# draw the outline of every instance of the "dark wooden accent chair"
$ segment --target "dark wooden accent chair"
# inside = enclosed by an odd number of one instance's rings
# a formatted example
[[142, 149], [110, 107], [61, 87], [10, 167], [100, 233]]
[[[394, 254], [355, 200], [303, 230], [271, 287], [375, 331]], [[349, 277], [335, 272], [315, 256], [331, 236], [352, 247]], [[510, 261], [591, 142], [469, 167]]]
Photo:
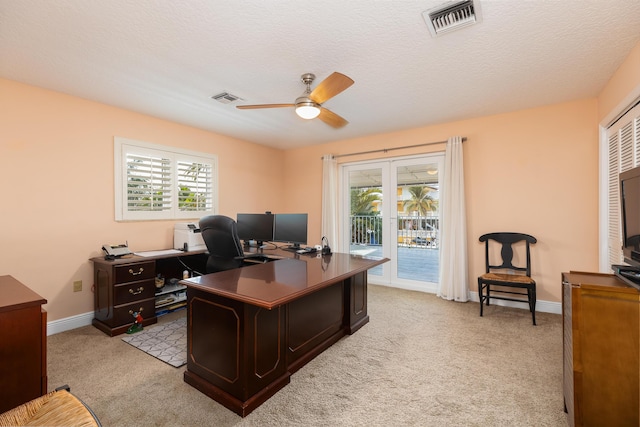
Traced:
[[[478, 240], [485, 243], [485, 261], [486, 269], [485, 274], [478, 277], [478, 287], [480, 303], [480, 316], [483, 316], [483, 304], [490, 305], [490, 299], [497, 299], [528, 303], [534, 325], [536, 325], [535, 316], [536, 294], [536, 282], [531, 277], [530, 245], [537, 242], [536, 238], [527, 234], [507, 232], [483, 234]], [[524, 241], [526, 246], [526, 266], [513, 266], [513, 245]], [[498, 265], [490, 265], [490, 247], [497, 244], [501, 246], [501, 255], [502, 263]], [[503, 288], [512, 288], [512, 290], [507, 290]], [[491, 288], [495, 285], [499, 288]]]

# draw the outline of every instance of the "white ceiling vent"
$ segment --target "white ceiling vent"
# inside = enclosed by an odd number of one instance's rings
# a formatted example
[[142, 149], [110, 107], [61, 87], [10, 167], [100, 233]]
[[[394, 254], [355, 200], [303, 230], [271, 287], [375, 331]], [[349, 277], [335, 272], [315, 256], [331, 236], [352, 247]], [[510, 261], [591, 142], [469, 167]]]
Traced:
[[229, 104], [238, 101], [242, 101], [243, 99], [227, 92], [223, 92], [216, 95], [213, 95], [212, 98], [213, 99], [224, 104]]
[[431, 34], [434, 37], [451, 31], [469, 26], [481, 21], [480, 6], [478, 0], [464, 0], [462, 1], [452, 1], [424, 12], [423, 16]]

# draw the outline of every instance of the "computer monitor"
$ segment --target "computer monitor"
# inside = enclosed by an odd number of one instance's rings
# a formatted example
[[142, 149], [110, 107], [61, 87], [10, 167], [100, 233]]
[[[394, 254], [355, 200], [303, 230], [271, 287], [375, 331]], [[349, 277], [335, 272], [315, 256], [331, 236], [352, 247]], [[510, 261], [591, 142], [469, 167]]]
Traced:
[[274, 214], [274, 234], [273, 241], [277, 242], [290, 243], [289, 249], [300, 249], [300, 245], [307, 245], [307, 228], [308, 214], [304, 213], [292, 213], [288, 214]]
[[255, 241], [259, 247], [263, 245], [263, 242], [272, 241], [274, 237], [274, 215], [270, 214], [244, 213], [239, 213], [237, 216], [237, 227], [238, 237], [247, 244], [251, 241]]

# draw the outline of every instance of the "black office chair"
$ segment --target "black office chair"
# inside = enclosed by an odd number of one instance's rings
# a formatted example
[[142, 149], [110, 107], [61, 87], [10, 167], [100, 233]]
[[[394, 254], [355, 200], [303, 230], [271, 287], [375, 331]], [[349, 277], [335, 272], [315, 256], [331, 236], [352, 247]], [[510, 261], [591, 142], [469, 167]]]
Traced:
[[[537, 242], [536, 238], [527, 234], [507, 232], [483, 234], [478, 240], [485, 243], [485, 258], [486, 272], [478, 278], [478, 287], [480, 303], [480, 316], [483, 316], [483, 304], [490, 305], [490, 299], [497, 299], [528, 303], [532, 315], [533, 325], [536, 325], [535, 316], [536, 294], [536, 282], [531, 277], [530, 245]], [[526, 267], [513, 265], [513, 245], [524, 241], [526, 248]], [[498, 265], [490, 265], [490, 241], [501, 245], [501, 253], [502, 263]], [[502, 287], [517, 288], [527, 292], [521, 291], [506, 290]], [[503, 295], [520, 295], [521, 297], [511, 297]], [[491, 287], [498, 286], [497, 290]]]
[[209, 255], [206, 265], [206, 269], [207, 273], [212, 273], [237, 268], [243, 265], [244, 254], [240, 240], [237, 233], [237, 226], [236, 221], [231, 218], [221, 215], [214, 215], [201, 218], [199, 224], [202, 236], [207, 248]]

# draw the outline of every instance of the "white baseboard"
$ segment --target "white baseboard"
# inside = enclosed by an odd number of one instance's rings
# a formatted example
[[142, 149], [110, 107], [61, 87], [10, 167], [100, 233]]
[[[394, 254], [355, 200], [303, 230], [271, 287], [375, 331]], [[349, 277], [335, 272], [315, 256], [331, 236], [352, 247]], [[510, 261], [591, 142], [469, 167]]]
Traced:
[[388, 283], [379, 283], [374, 279], [369, 278], [368, 283], [373, 285], [377, 285], [395, 288], [401, 289], [405, 290], [416, 291], [435, 294], [437, 291], [437, 284], [431, 283], [425, 283], [421, 285], [406, 284]]
[[[368, 283], [372, 284], [391, 287], [408, 290], [436, 294], [437, 292], [437, 285], [432, 285], [428, 284], [424, 287], [408, 286], [397, 284], [389, 284], [377, 283], [370, 278]], [[556, 302], [541, 300], [536, 300], [536, 312], [543, 312], [557, 314], [562, 314], [562, 306], [561, 302]], [[492, 300], [490, 304], [523, 309], [529, 310], [526, 304], [502, 300]], [[470, 301], [479, 302], [478, 292], [471, 291], [470, 294]]]
[[[557, 314], [562, 314], [562, 306], [561, 302], [556, 302], [541, 300], [536, 300], [536, 312], [543, 312]], [[519, 308], [528, 310], [528, 307], [526, 303], [519, 303], [510, 301], [491, 299], [491, 305], [507, 306], [505, 307]], [[479, 302], [478, 292], [470, 292], [471, 301]]]
[[47, 336], [70, 330], [85, 326], [91, 325], [94, 317], [94, 312], [92, 311], [90, 312], [62, 319], [55, 320], [47, 323]]

